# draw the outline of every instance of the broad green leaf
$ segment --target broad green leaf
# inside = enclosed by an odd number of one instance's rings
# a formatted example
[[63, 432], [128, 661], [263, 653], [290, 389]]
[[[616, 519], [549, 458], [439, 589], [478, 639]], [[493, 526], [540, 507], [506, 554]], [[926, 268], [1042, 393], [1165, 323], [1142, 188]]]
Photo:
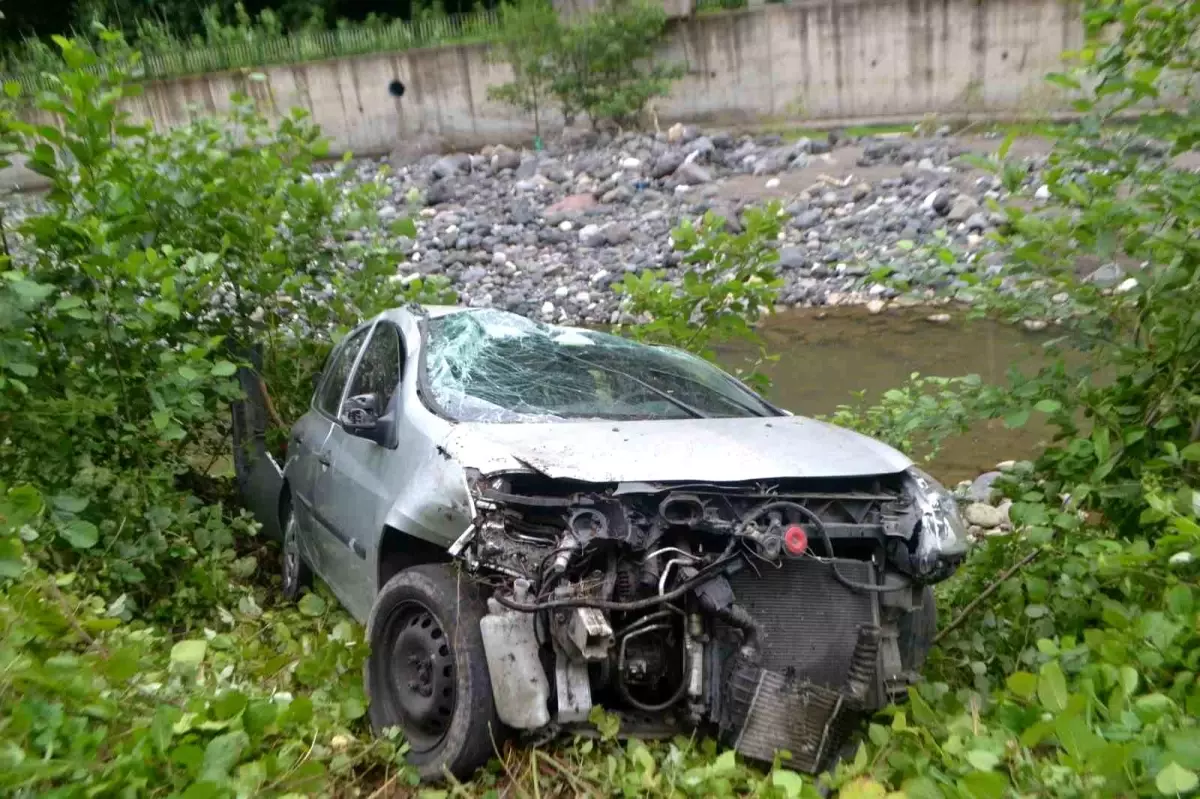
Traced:
[[1008, 788], [1008, 780], [1002, 773], [995, 771], [975, 771], [962, 778], [959, 784], [966, 795], [972, 799], [1003, 799]]
[[984, 750], [977, 749], [969, 752], [966, 757], [968, 762], [975, 768], [981, 771], [989, 771], [995, 768], [1000, 762], [1000, 758], [992, 752]]
[[23, 555], [24, 551], [24, 545], [20, 540], [12, 537], [0, 537], [0, 578], [18, 578], [24, 569]]
[[298, 608], [301, 613], [307, 616], [314, 617], [320, 616], [326, 611], [326, 603], [319, 595], [310, 592], [304, 595], [298, 603]]
[[786, 799], [799, 799], [803, 790], [804, 784], [803, 778], [796, 772], [784, 769], [777, 769], [771, 773], [771, 782], [772, 786], [782, 791]]
[[1010, 691], [1024, 699], [1029, 699], [1034, 695], [1038, 687], [1038, 678], [1034, 675], [1028, 672], [1021, 671], [1010, 674], [1006, 680], [1006, 684]]
[[1050, 661], [1042, 666], [1038, 682], [1037, 693], [1042, 706], [1053, 712], [1060, 712], [1067, 707], [1068, 694], [1065, 677], [1057, 661]]
[[223, 377], [227, 377], [236, 373], [237, 367], [232, 363], [226, 360], [222, 360], [213, 365], [211, 372], [212, 376]]
[[1200, 461], [1200, 442], [1196, 442], [1188, 445], [1181, 450], [1180, 453], [1181, 458], [1188, 461]]
[[98, 542], [99, 534], [98, 528], [90, 522], [80, 519], [73, 519], [58, 528], [60, 535], [73, 547], [77, 549], [90, 549]]
[[159, 300], [152, 305], [156, 311], [161, 314], [176, 319], [180, 318], [181, 313], [178, 305], [172, 301], [166, 300]]
[[198, 664], [203, 661], [207, 648], [207, 642], [202, 639], [191, 639], [178, 642], [173, 646], [170, 655], [171, 663], [190, 664]]
[[1195, 772], [1185, 768], [1172, 761], [1160, 770], [1155, 779], [1155, 785], [1161, 794], [1168, 796], [1177, 796], [1194, 791], [1200, 784], [1200, 780]]
[[249, 744], [248, 737], [245, 732], [239, 730], [223, 734], [213, 738], [205, 749], [200, 778], [220, 784], [228, 777], [229, 773], [238, 762], [243, 752]]
[[1049, 414], [1059, 411], [1062, 407], [1062, 403], [1057, 400], [1051, 399], [1044, 399], [1037, 402], [1034, 407], [1037, 411]]
[[77, 514], [85, 510], [89, 503], [87, 498], [64, 494], [59, 494], [52, 497], [52, 503], [56, 509], [66, 513]]

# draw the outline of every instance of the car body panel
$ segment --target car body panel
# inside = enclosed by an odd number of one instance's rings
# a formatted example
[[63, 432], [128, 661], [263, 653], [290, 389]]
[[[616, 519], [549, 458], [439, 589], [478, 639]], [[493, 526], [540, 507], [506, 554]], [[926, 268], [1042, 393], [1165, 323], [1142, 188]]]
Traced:
[[900, 472], [912, 465], [910, 459], [887, 445], [848, 430], [800, 416], [615, 422], [574, 422], [519, 424], [465, 423], [456, 425], [445, 446], [453, 457], [485, 473], [524, 468], [533, 469], [549, 477], [603, 483], [634, 481], [657, 482], [691, 481], [728, 482], [793, 477], [847, 477]]

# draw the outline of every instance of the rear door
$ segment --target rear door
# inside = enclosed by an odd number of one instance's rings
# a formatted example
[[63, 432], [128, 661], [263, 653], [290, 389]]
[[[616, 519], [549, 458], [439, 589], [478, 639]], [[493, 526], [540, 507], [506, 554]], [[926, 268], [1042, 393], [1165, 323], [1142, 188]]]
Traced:
[[[329, 446], [332, 462], [317, 501], [318, 512], [339, 534], [341, 545], [330, 563], [330, 581], [342, 602], [359, 618], [365, 618], [374, 599], [375, 577], [369, 569], [388, 510], [399, 488], [390, 478], [394, 473], [391, 467], [398, 451], [393, 444], [383, 446], [370, 440], [354, 436], [335, 426], [330, 435]], [[390, 322], [381, 319], [374, 328], [351, 377], [345, 397], [373, 394], [379, 395], [381, 415], [392, 414], [395, 419], [401, 415], [399, 390], [404, 364], [404, 348], [400, 330]]]
[[315, 393], [310, 411], [294, 426], [289, 443], [289, 454], [295, 453], [288, 466], [288, 478], [294, 500], [294, 511], [304, 534], [300, 536], [300, 546], [305, 559], [322, 577], [328, 580], [329, 564], [335, 554], [327, 521], [315, 509], [331, 464], [330, 436], [337, 424], [337, 416], [348, 379], [370, 328], [363, 327], [346, 338], [333, 353]]

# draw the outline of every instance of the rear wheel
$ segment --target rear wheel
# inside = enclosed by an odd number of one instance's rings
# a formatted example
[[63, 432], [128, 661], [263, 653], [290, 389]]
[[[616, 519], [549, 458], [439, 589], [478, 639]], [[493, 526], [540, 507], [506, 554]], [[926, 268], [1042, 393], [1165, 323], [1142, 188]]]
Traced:
[[410, 746], [408, 759], [424, 780], [436, 780], [448, 773], [463, 780], [486, 763], [503, 734], [495, 711], [479, 623], [487, 609], [476, 585], [459, 576], [450, 564], [421, 565], [399, 572], [381, 589], [367, 624], [371, 653], [364, 668], [370, 720], [377, 733], [391, 727], [400, 727]]
[[283, 514], [282, 579], [282, 592], [284, 597], [290, 601], [297, 600], [304, 589], [311, 586], [312, 573], [300, 554], [298, 538], [299, 529], [289, 501]]

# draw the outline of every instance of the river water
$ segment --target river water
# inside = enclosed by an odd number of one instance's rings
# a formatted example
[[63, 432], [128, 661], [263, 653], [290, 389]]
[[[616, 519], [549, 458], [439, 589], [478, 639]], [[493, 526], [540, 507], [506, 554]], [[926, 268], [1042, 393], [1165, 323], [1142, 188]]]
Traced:
[[[855, 392], [864, 391], [869, 402], [877, 400], [885, 390], [902, 385], [914, 371], [923, 375], [952, 377], [978, 373], [986, 383], [1002, 384], [1010, 367], [1033, 371], [1044, 360], [1040, 346], [1046, 337], [988, 320], [969, 321], [956, 315], [947, 323], [932, 323], [925, 318], [944, 309], [890, 309], [874, 316], [855, 306], [819, 309], [792, 310], [770, 317], [761, 328], [769, 353], [780, 355], [779, 360], [763, 369], [773, 380], [768, 397], [780, 406], [806, 417], [832, 413], [839, 404], [852, 403]], [[993, 467], [999, 461], [1027, 457], [1045, 443], [1047, 429], [1034, 423], [1013, 431], [997, 420], [976, 425], [970, 432], [947, 442], [928, 469], [947, 484], [971, 478]], [[745, 362], [746, 352], [739, 348], [721, 353], [721, 360], [729, 367]]]

